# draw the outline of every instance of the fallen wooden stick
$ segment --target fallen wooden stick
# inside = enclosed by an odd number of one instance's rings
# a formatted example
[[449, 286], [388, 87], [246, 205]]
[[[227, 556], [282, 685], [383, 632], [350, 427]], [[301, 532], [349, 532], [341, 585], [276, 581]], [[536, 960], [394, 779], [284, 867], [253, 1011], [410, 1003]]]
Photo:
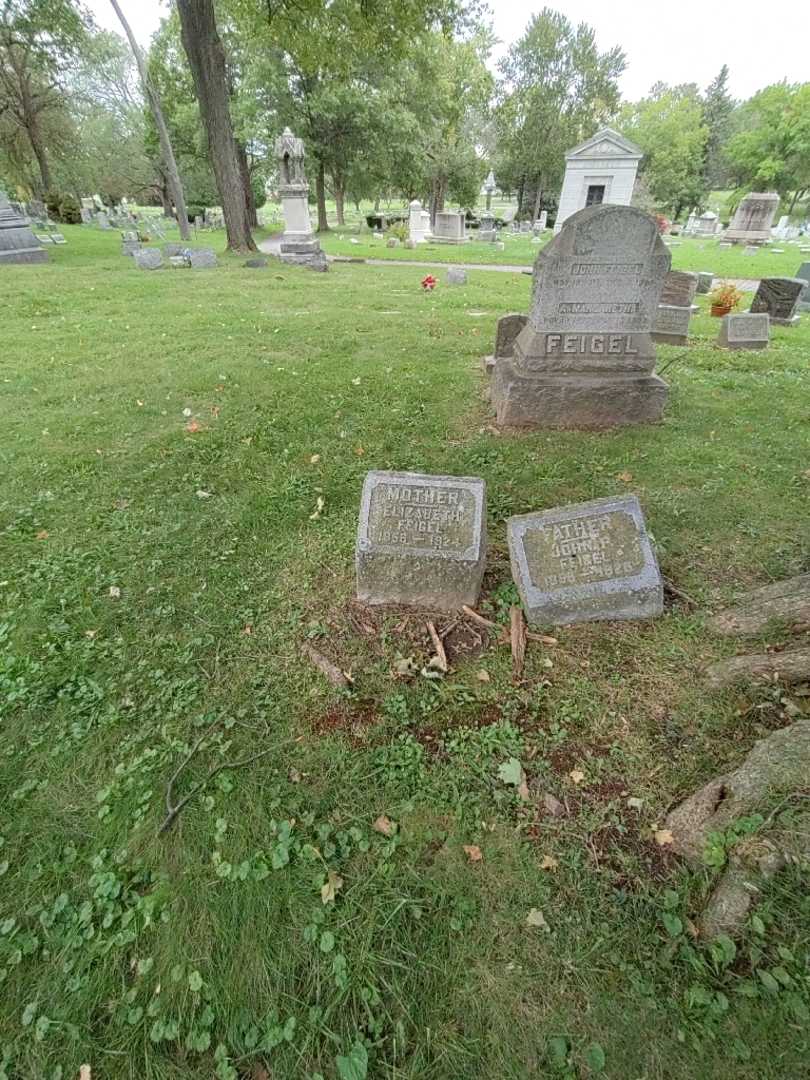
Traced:
[[524, 668], [527, 633], [522, 607], [514, 606], [510, 610], [511, 646], [513, 665], [513, 675], [516, 680], [521, 678]]
[[697, 601], [688, 594], [673, 583], [672, 580], [666, 577], [662, 577], [663, 582], [666, 590], [670, 592], [674, 596], [682, 600], [693, 607], [699, 607]]
[[166, 796], [167, 816], [158, 831], [158, 835], [162, 835], [170, 829], [183, 809], [200, 791], [204, 789], [217, 774], [225, 770], [233, 770], [247, 766], [297, 740], [291, 738], [244, 759], [223, 762], [212, 768], [202, 780], [197, 782], [185, 796], [176, 804], [172, 804], [173, 787], [180, 775], [199, 750], [205, 738], [212, 731], [213, 726], [201, 737], [170, 779], [167, 788]]
[[302, 654], [322, 673], [333, 686], [345, 688], [352, 685], [352, 680], [347, 677], [344, 672], [308, 643], [304, 643], [301, 647]]
[[526, 635], [528, 641], [540, 643], [549, 646], [554, 646], [558, 645], [558, 639], [547, 635], [537, 634], [528, 631]]
[[496, 630], [500, 628], [498, 624], [486, 618], [478, 613], [468, 606], [464, 605], [462, 610], [466, 616], [478, 624], [488, 629]]
[[446, 653], [442, 641], [437, 632], [434, 623], [429, 620], [426, 625], [429, 634], [433, 645], [440, 670], [446, 674], [448, 671], [448, 663]]

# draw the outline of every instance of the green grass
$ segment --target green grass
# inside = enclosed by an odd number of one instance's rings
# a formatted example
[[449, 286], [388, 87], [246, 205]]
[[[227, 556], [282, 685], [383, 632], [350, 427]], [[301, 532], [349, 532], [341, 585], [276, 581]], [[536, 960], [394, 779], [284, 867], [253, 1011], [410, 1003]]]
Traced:
[[[800, 867], [774, 880], [733, 954], [695, 943], [687, 932], [717, 872], [689, 873], [653, 843], [653, 831], [673, 801], [740, 756], [786, 714], [783, 696], [762, 691], [708, 695], [698, 677], [703, 664], [736, 648], [706, 632], [703, 615], [742, 586], [808, 569], [809, 324], [774, 331], [770, 349], [749, 355], [714, 349], [717, 321], [701, 313], [688, 349], [659, 348], [672, 396], [661, 426], [606, 434], [554, 433], [502, 436], [491, 428], [479, 369], [501, 312], [527, 309], [529, 278], [471, 271], [468, 286], [421, 294], [420, 272], [338, 264], [326, 276], [280, 265], [259, 273], [228, 257], [217, 270], [140, 272], [118, 254], [118, 235], [67, 227], [68, 246], [52, 251], [51, 266], [2, 268], [0, 586], [0, 1076], [71, 1079], [88, 1062], [95, 1078], [374, 1078], [424, 1080], [556, 1077], [794, 1079], [807, 1067], [809, 900]], [[424, 616], [360, 611], [352, 604], [354, 539], [362, 478], [370, 467], [482, 475], [488, 484], [490, 559], [481, 609], [502, 623], [514, 599], [504, 535], [508, 515], [631, 490], [639, 494], [665, 572], [698, 606], [676, 603], [655, 623], [585, 626], [558, 632], [558, 647], [530, 646], [524, 681], [513, 684], [508, 653], [493, 642], [465, 659], [457, 629], [447, 637], [453, 671], [443, 682], [393, 678], [398, 656], [429, 657]], [[221, 771], [162, 836], [167, 782], [203, 735], [203, 742], [174, 785], [179, 799], [215, 765], [272, 751], [248, 766]], [[336, 691], [300, 656], [305, 640], [353, 675], [353, 691]], [[532, 798], [522, 805], [497, 772], [512, 755], [524, 763]], [[542, 811], [546, 791], [569, 806], [558, 820]], [[343, 880], [333, 903], [321, 903], [330, 870]], [[550, 932], [526, 925], [531, 908], [542, 910]], [[391, 837], [372, 827], [381, 813], [398, 824]], [[470, 863], [463, 845], [479, 845], [483, 859]]]
[[[333, 232], [319, 236], [323, 247], [329, 254], [354, 257], [445, 263], [532, 265], [542, 244], [533, 243], [530, 237], [506, 233], [502, 237], [506, 246], [503, 251], [496, 250], [492, 244], [471, 240], [463, 245], [425, 243], [412, 250], [403, 247], [387, 248], [385, 239], [376, 239], [366, 230], [359, 234], [350, 227], [343, 229], [333, 225]], [[794, 276], [807, 256], [800, 253], [798, 245], [784, 243], [771, 245], [784, 253], [775, 253], [767, 247], [750, 256], [745, 255], [741, 246], [720, 250], [717, 241], [686, 237], [673, 237], [672, 269], [695, 271], [711, 271], [718, 277], [743, 278], [759, 278], [769, 276]], [[546, 243], [552, 236], [548, 230], [544, 235]]]

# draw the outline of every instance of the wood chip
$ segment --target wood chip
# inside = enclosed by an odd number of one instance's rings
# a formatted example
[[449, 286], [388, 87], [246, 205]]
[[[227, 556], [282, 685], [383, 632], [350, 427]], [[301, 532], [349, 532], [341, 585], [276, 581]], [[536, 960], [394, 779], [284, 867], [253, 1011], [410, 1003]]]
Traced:
[[302, 653], [324, 676], [333, 686], [345, 688], [351, 686], [352, 682], [343, 671], [308, 643], [304, 643], [301, 648]]
[[526, 625], [522, 608], [514, 605], [510, 610], [510, 634], [513, 665], [513, 674], [515, 681], [523, 676], [527, 635]]

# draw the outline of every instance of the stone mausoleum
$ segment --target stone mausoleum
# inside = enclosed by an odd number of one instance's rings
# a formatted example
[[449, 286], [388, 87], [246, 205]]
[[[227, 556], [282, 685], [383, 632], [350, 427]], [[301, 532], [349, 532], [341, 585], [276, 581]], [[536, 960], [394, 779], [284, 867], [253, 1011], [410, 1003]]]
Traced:
[[631, 204], [637, 172], [643, 153], [641, 149], [617, 132], [609, 128], [603, 128], [591, 138], [566, 153], [566, 170], [555, 225], [555, 233], [559, 232], [566, 219], [583, 208], [604, 203], [627, 206]]

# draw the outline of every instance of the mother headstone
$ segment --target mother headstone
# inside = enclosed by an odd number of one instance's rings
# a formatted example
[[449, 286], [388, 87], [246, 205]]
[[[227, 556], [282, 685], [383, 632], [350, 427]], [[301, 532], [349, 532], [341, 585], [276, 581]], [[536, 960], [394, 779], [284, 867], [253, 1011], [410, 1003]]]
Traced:
[[651, 335], [663, 281], [672, 258], [661, 240], [655, 219], [633, 207], [603, 205], [586, 208], [569, 217], [555, 239], [540, 252], [535, 263], [532, 303], [528, 324], [516, 340], [513, 357], [496, 362], [492, 398], [499, 424], [518, 427], [596, 429], [655, 421], [661, 418], [668, 392], [666, 384], [653, 373], [656, 355]]

